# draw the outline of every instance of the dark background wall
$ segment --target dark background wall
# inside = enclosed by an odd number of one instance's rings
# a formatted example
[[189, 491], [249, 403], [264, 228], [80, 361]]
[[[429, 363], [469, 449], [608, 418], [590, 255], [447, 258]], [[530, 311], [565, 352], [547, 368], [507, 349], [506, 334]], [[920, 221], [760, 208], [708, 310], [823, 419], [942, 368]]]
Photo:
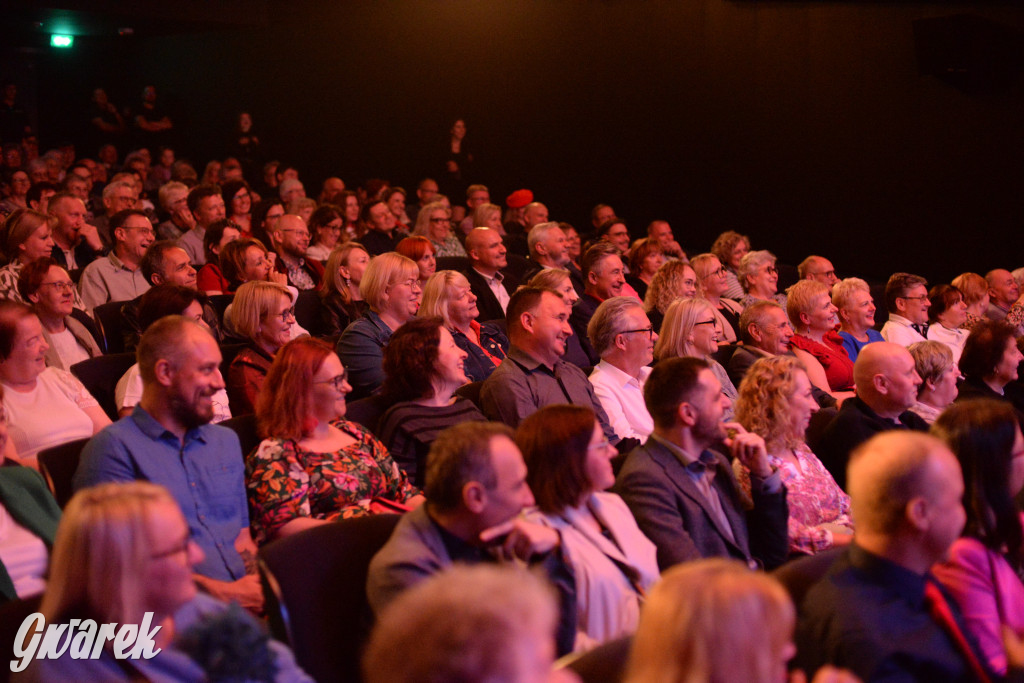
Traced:
[[[553, 217], [584, 225], [593, 203], [611, 202], [638, 236], [649, 219], [667, 217], [691, 254], [706, 249], [719, 230], [733, 228], [750, 234], [755, 248], [769, 248], [791, 264], [813, 251], [829, 255], [842, 273], [883, 278], [896, 269], [917, 271], [939, 282], [965, 270], [1024, 266], [1020, 234], [1024, 210], [1024, 99], [1019, 75], [1024, 10], [1002, 3], [764, 2], [719, 0], [651, 1], [520, 0], [502, 2], [395, 0], [388, 2], [296, 2], [272, 5], [263, 26], [150, 38], [82, 39], [71, 53], [44, 52], [34, 57], [42, 130], [67, 129], [95, 85], [104, 85], [118, 104], [133, 104], [143, 84], [154, 83], [176, 115], [182, 146], [199, 166], [222, 149], [237, 111], [251, 110], [266, 143], [298, 164], [309, 189], [330, 173], [352, 185], [374, 175], [411, 188], [422, 175], [439, 173], [444, 137], [454, 117], [465, 117], [479, 161], [480, 178], [498, 198], [523, 185], [549, 205]], [[955, 69], [943, 78], [923, 74], [914, 21], [967, 13], [976, 21], [958, 24], [963, 37], [949, 40]]]

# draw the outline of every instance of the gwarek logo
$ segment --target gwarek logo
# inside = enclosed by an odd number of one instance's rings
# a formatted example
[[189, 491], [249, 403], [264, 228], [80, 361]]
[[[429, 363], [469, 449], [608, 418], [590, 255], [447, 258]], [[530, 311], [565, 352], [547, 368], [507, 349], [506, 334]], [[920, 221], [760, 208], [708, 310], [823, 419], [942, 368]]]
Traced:
[[94, 620], [71, 619], [68, 623], [46, 625], [43, 614], [37, 612], [27, 617], [19, 629], [14, 644], [15, 659], [10, 662], [11, 672], [22, 672], [32, 659], [58, 659], [66, 655], [73, 659], [98, 659], [106, 643], [110, 641], [116, 659], [153, 659], [162, 649], [156, 648], [154, 639], [162, 626], [151, 627], [153, 612], [146, 612], [141, 624], [124, 624], [119, 627], [116, 623], [97, 624]]

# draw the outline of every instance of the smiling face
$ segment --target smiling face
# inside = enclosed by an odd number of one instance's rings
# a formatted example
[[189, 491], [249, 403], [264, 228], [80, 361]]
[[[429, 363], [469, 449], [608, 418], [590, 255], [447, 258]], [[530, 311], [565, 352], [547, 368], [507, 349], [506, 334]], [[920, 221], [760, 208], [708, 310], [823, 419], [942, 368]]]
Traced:
[[339, 267], [339, 271], [343, 278], [350, 280], [353, 286], [357, 288], [369, 263], [370, 259], [368, 254], [365, 250], [356, 248], [350, 251], [345, 262]]
[[191, 428], [209, 423], [214, 418], [214, 407], [212, 397], [226, 386], [220, 372], [220, 365], [222, 358], [218, 345], [210, 334], [197, 326], [190, 326], [185, 344], [189, 347], [188, 353], [184, 354], [179, 366], [172, 370], [169, 392], [170, 410], [181, 424]]
[[690, 336], [690, 341], [696, 352], [705, 357], [712, 355], [718, 350], [721, 333], [717, 319], [712, 309], [708, 307], [698, 314]]
[[66, 271], [58, 266], [51, 266], [36, 293], [29, 296], [30, 300], [44, 317], [57, 318], [63, 318], [71, 314], [73, 306], [73, 298], [74, 284]]
[[436, 272], [436, 260], [433, 249], [428, 247], [421, 258], [416, 261], [419, 272], [419, 278], [423, 283]]
[[50, 228], [48, 223], [44, 222], [21, 244], [18, 246], [19, 252], [19, 260], [23, 263], [27, 263], [50, 255], [54, 245]]
[[450, 332], [441, 326], [437, 358], [434, 365], [435, 377], [433, 381], [435, 392], [441, 394], [452, 391], [468, 383], [468, 379], [465, 374], [464, 367], [464, 361], [469, 355], [457, 346]]
[[789, 344], [794, 332], [787, 315], [781, 308], [772, 306], [766, 316], [767, 322], [763, 325], [757, 325], [757, 331], [761, 338], [756, 344], [758, 348], [775, 355], [781, 355], [789, 352], [790, 348]]
[[967, 306], [963, 299], [962, 295], [957, 294], [955, 302], [946, 308], [947, 309], [937, 316], [938, 321], [944, 326], [951, 329], [957, 329], [967, 320]]
[[737, 270], [743, 257], [750, 251], [749, 243], [745, 240], [739, 240], [734, 246], [729, 255], [729, 265], [733, 270]]
[[849, 298], [846, 306], [840, 310], [840, 318], [846, 327], [858, 332], [872, 328], [875, 323], [874, 317], [876, 309], [873, 299], [869, 291], [861, 290], [856, 290]]
[[605, 239], [610, 242], [619, 249], [620, 253], [626, 253], [629, 248], [630, 237], [626, 225], [622, 223], [615, 223], [605, 235]]
[[242, 282], [266, 280], [270, 267], [270, 263], [264, 250], [255, 245], [252, 245], [246, 248], [244, 260], [244, 269], [241, 275]]
[[448, 303], [448, 316], [457, 327], [467, 327], [479, 314], [477, 303], [477, 298], [472, 292], [468, 281], [463, 277], [461, 281], [457, 280], [450, 286], [451, 297]]
[[535, 310], [524, 315], [529, 320], [531, 336], [530, 345], [534, 356], [551, 367], [565, 353], [567, 340], [572, 334], [572, 329], [569, 323], [569, 308], [561, 297], [545, 292]]
[[443, 242], [447, 237], [450, 231], [451, 224], [450, 215], [450, 211], [442, 208], [432, 210], [429, 218], [428, 231], [431, 239], [436, 242]]
[[275, 304], [271, 306], [270, 310], [261, 320], [256, 340], [260, 345], [274, 353], [290, 339], [291, 328], [295, 321], [291, 298], [283, 293], [278, 296]]
[[796, 370], [795, 375], [795, 384], [793, 394], [789, 397], [790, 413], [790, 426], [792, 433], [802, 439], [806, 431], [812, 416], [819, 408], [812, 392], [812, 386], [806, 373], [802, 370]]
[[191, 538], [188, 526], [178, 506], [171, 500], [162, 500], [151, 505], [148, 511], [148, 535], [151, 540], [152, 550], [143, 567], [143, 607], [145, 611], [153, 611], [161, 617], [172, 614], [196, 596], [197, 588], [192, 578], [193, 567], [204, 560], [204, 553]]
[[347, 378], [347, 372], [336, 354], [330, 352], [324, 360], [320, 367], [314, 375], [311, 390], [313, 399], [312, 403], [315, 413], [314, 417], [321, 423], [326, 423], [345, 416], [347, 409], [346, 396], [352, 389]]
[[164, 251], [159, 283], [179, 285], [192, 289], [196, 289], [196, 271], [191, 265], [189, 256], [182, 248], [174, 247]]
[[385, 308], [383, 312], [389, 314], [399, 321], [404, 322], [414, 317], [420, 305], [422, 291], [417, 275], [412, 277], [406, 277], [399, 272], [399, 279], [389, 284], [385, 291]]
[[812, 298], [808, 311], [800, 314], [802, 319], [809, 330], [816, 333], [823, 333], [833, 329], [836, 323], [836, 312], [839, 310], [833, 305], [829, 296], [826, 292]]
[[152, 225], [149, 219], [141, 215], [130, 215], [125, 221], [123, 226], [115, 230], [115, 238], [119, 255], [134, 263], [138, 263], [154, 240], [155, 236]]
[[394, 228], [396, 223], [394, 215], [385, 203], [381, 202], [371, 207], [369, 211], [370, 227], [376, 231], [390, 233]]
[[579, 300], [579, 296], [572, 283], [571, 278], [565, 277], [556, 289], [561, 295], [564, 301], [570, 308]]
[[628, 330], [635, 330], [622, 335], [626, 357], [639, 366], [648, 365], [653, 359], [654, 347], [658, 337], [657, 333], [636, 330], [647, 330], [653, 326], [641, 305], [628, 310], [624, 313], [625, 323]]
[[197, 223], [202, 226], [206, 227], [217, 221], [225, 219], [225, 207], [223, 199], [220, 194], [205, 197], [199, 200], [196, 210], [193, 212]]
[[596, 420], [587, 448], [584, 466], [584, 471], [591, 491], [605, 491], [615, 483], [615, 475], [610, 461], [617, 453], [616, 449], [610, 444], [603, 431], [600, 424]]
[[45, 368], [45, 360], [44, 355], [49, 348], [44, 338], [41, 324], [38, 318], [33, 314], [21, 318], [17, 323], [10, 356], [0, 362], [0, 376], [11, 383], [26, 383], [35, 380]]
[[387, 203], [388, 208], [396, 218], [396, 220], [401, 218], [405, 211], [406, 202], [405, 197], [401, 192], [394, 192], [388, 200]]
[[340, 239], [343, 227], [343, 221], [340, 217], [336, 217], [326, 224], [316, 228], [316, 241], [330, 250], [334, 248]]
[[992, 378], [995, 383], [1002, 386], [1018, 378], [1018, 366], [1024, 358], [1018, 349], [1014, 337], [1007, 340], [1003, 355], [993, 371]]
[[928, 310], [930, 306], [930, 301], [927, 295], [926, 285], [920, 284], [910, 288], [906, 295], [896, 299], [897, 308], [901, 315], [914, 324], [924, 324], [928, 322]]
[[251, 196], [248, 189], [241, 187], [232, 199], [232, 215], [247, 215], [250, 213], [252, 204]]
[[1006, 308], [1010, 307], [1019, 297], [1019, 288], [1013, 276], [1009, 271], [1002, 269], [998, 269], [991, 272], [988, 277], [989, 285], [989, 292], [991, 300]]
[[707, 296], [714, 297], [720, 297], [726, 290], [728, 286], [728, 278], [726, 269], [716, 257], [710, 257], [703, 265], [704, 274], [700, 278], [702, 286]]
[[613, 254], [603, 258], [594, 265], [592, 270], [587, 275], [588, 282], [587, 291], [602, 300], [620, 295], [625, 284], [623, 264], [620, 257]]
[[762, 265], [753, 272], [747, 276], [749, 292], [752, 295], [759, 298], [769, 298], [777, 292], [778, 273], [773, 260]]

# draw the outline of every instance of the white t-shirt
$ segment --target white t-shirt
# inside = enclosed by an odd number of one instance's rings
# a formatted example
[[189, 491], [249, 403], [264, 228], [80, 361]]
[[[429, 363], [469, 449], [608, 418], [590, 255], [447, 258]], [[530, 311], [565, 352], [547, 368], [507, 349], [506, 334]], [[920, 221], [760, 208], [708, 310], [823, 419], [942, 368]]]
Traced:
[[[132, 408], [140, 402], [143, 391], [143, 385], [137, 362], [122, 376], [115, 388], [115, 403], [119, 411], [125, 408]], [[226, 390], [222, 388], [212, 396], [214, 411], [213, 423], [219, 423], [232, 417], [229, 406], [229, 402]]]
[[65, 328], [63, 332], [50, 334], [50, 343], [54, 347], [57, 354], [60, 358], [64, 368], [69, 368], [78, 362], [86, 360], [90, 358], [89, 354], [86, 349], [81, 346], [69, 329]]
[[41, 593], [45, 587], [45, 577], [48, 561], [48, 551], [43, 541], [15, 521], [0, 503], [0, 561], [12, 580], [16, 594], [20, 599]]
[[68, 372], [48, 366], [39, 376], [35, 387], [29, 392], [20, 392], [5, 384], [3, 404], [8, 416], [9, 434], [18, 455], [25, 463], [34, 466], [38, 452], [44, 449], [93, 435], [93, 422], [83, 409], [99, 405], [81, 382]]

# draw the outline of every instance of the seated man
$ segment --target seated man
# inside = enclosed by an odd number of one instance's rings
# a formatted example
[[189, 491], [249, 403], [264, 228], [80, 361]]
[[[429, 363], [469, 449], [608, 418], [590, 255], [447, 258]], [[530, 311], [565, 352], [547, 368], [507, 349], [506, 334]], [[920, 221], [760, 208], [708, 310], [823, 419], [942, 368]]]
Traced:
[[103, 214], [94, 217], [93, 224], [97, 229], [97, 233], [102, 243], [102, 251], [107, 251], [113, 246], [113, 240], [112, 231], [109, 225], [110, 217], [121, 211], [137, 208], [138, 194], [133, 183], [122, 180], [115, 180], [103, 187], [102, 198]]
[[579, 336], [580, 342], [592, 365], [596, 365], [601, 360], [587, 338], [587, 327], [599, 304], [606, 299], [622, 295], [625, 284], [624, 268], [619, 249], [608, 241], [599, 241], [588, 249], [583, 256], [581, 266], [584, 282], [584, 293], [573, 308], [570, 320], [574, 333]]
[[299, 290], [309, 290], [320, 286], [324, 274], [324, 267], [318, 260], [306, 258], [306, 251], [309, 245], [310, 235], [305, 222], [299, 215], [285, 214], [277, 221], [272, 230], [274, 248], [277, 254], [274, 264], [275, 271], [287, 274], [287, 283]]
[[664, 220], [654, 220], [647, 226], [647, 236], [658, 244], [668, 258], [686, 259], [686, 255], [679, 243], [676, 240], [670, 224]]
[[928, 310], [930, 306], [926, 280], [919, 276], [900, 272], [892, 275], [886, 284], [885, 297], [889, 317], [880, 333], [885, 340], [906, 347], [914, 343], [926, 340], [928, 324]]
[[580, 679], [565, 671], [553, 671], [558, 610], [551, 589], [534, 573], [511, 567], [476, 566], [451, 568], [405, 592], [384, 612], [374, 629], [364, 657], [363, 667], [366, 683], [414, 683], [420, 681], [489, 681], [571, 683]]
[[113, 301], [128, 301], [140, 295], [150, 288], [140, 268], [140, 264], [147, 249], [153, 241], [154, 235], [152, 224], [143, 211], [134, 208], [113, 214], [109, 222], [115, 245], [108, 256], [92, 261], [82, 272], [79, 284], [79, 290], [83, 301], [89, 312], [101, 304]]
[[567, 241], [564, 233], [557, 222], [546, 222], [535, 225], [528, 234], [527, 238], [530, 260], [530, 264], [523, 274], [523, 280], [528, 281], [537, 273], [544, 269], [555, 268], [567, 269], [569, 262], [569, 256], [567, 250]]
[[917, 401], [917, 390], [922, 382], [916, 371], [913, 357], [905, 347], [889, 342], [877, 342], [862, 348], [854, 367], [855, 396], [844, 401], [839, 411], [823, 432], [815, 452], [841, 488], [846, 488], [846, 471], [850, 453], [868, 438], [881, 431], [908, 429], [927, 432], [929, 425], [910, 409]]
[[463, 272], [470, 284], [471, 290], [477, 298], [478, 321], [482, 322], [505, 318], [509, 299], [519, 283], [515, 278], [501, 271], [507, 266], [507, 251], [504, 245], [502, 236], [495, 230], [480, 227], [473, 229], [466, 238], [465, 249], [470, 260], [470, 268]]
[[213, 395], [225, 387], [219, 369], [221, 354], [213, 337], [199, 325], [180, 316], [168, 316], [153, 324], [142, 337], [138, 353], [139, 369], [143, 382], [143, 398], [130, 415], [107, 427], [88, 442], [73, 481], [76, 491], [107, 481], [147, 480], [167, 487], [186, 516], [192, 540], [204, 551], [205, 559], [195, 565], [196, 581], [211, 594], [223, 600], [237, 600], [245, 607], [259, 611], [263, 603], [255, 562], [256, 547], [250, 534], [244, 466], [238, 438], [232, 430], [209, 423], [214, 416]]
[[828, 286], [831, 294], [832, 287], [840, 280], [836, 274], [834, 266], [827, 258], [815, 255], [810, 255], [797, 266], [798, 275], [801, 280], [806, 279], [818, 281]]
[[490, 419], [515, 427], [526, 417], [543, 406], [565, 403], [593, 407], [609, 441], [615, 444], [619, 441], [586, 375], [577, 367], [560, 359], [566, 349], [566, 339], [573, 333], [568, 321], [568, 307], [560, 295], [552, 290], [524, 286], [515, 292], [509, 304], [507, 320], [507, 332], [510, 342], [510, 352], [482, 385], [480, 399], [481, 411]]
[[217, 221], [225, 219], [225, 206], [219, 185], [207, 184], [197, 186], [190, 190], [186, 200], [188, 209], [192, 215], [195, 225], [178, 239], [178, 244], [188, 255], [192, 264], [197, 268], [205, 264], [205, 256], [204, 241], [206, 229]]
[[987, 273], [985, 277], [989, 290], [990, 304], [984, 316], [992, 320], [1008, 322], [1016, 328], [1017, 336], [1024, 336], [1024, 303], [1021, 299], [1019, 286], [1013, 274], [1004, 269], [996, 269]]
[[65, 193], [61, 193], [54, 196], [48, 204], [48, 212], [57, 218], [52, 231], [54, 245], [51, 255], [58, 265], [70, 273], [79, 271], [96, 259], [102, 252], [103, 246], [95, 226], [87, 224], [86, 219], [88, 213], [85, 203], [78, 197]]
[[403, 591], [458, 563], [471, 565], [504, 561], [538, 563], [559, 586], [563, 596], [562, 618], [559, 630], [559, 652], [571, 651], [575, 635], [575, 605], [571, 574], [559, 551], [560, 541], [558, 533], [552, 529], [526, 520], [519, 515], [523, 508], [533, 505], [534, 499], [526, 480], [526, 467], [509, 427], [495, 423], [469, 422], [446, 429], [434, 442], [428, 455], [424, 491], [428, 502], [403, 516], [388, 541], [370, 563], [367, 578], [367, 598], [377, 616]]
[[395, 216], [384, 201], [376, 200], [368, 203], [362, 210], [362, 221], [367, 227], [367, 232], [358, 240], [372, 257], [386, 252], [394, 251], [397, 245], [407, 234], [397, 229], [397, 222]]
[[160, 186], [158, 193], [158, 197], [160, 205], [169, 218], [156, 226], [158, 238], [162, 240], [176, 240], [194, 228], [196, 223], [194, 216], [188, 207], [187, 200], [189, 189], [185, 184], [177, 181], [172, 181]]
[[737, 332], [742, 343], [729, 358], [727, 371], [731, 380], [737, 388], [752, 364], [761, 358], [777, 355], [791, 354], [790, 341], [794, 332], [785, 310], [775, 301], [762, 300], [754, 303], [747, 307], [740, 316]]
[[[739, 424], [721, 422], [728, 401], [717, 378], [704, 360], [690, 357], [670, 359], [657, 363], [644, 386], [644, 400], [655, 427], [648, 441], [628, 455], [614, 487], [630, 508], [641, 530], [657, 547], [658, 564], [662, 571], [678, 563], [705, 557], [733, 557], [755, 568], [759, 563], [769, 570], [782, 564], [788, 557], [788, 509], [785, 489], [778, 471], [771, 468], [762, 437], [746, 432]], [[753, 506], [748, 510], [727, 458], [710, 448], [723, 442], [751, 472]], [[728, 438], [726, 428], [736, 431]]]
[[[849, 491], [856, 528], [853, 542], [842, 553], [823, 579], [811, 588], [802, 603], [797, 631], [798, 665], [810, 675], [825, 663], [846, 668], [865, 681], [963, 681], [994, 680], [998, 677], [987, 671], [971, 639], [952, 636], [951, 627], [966, 636], [966, 630], [954, 603], [944, 596], [928, 569], [945, 557], [964, 526], [965, 514], [962, 503], [964, 484], [958, 461], [941, 441], [924, 433], [892, 432], [877, 435], [854, 452], [849, 465]], [[932, 616], [943, 604], [949, 610], [943, 619]]]
[[657, 336], [641, 304], [630, 297], [614, 297], [601, 302], [591, 319], [587, 330], [591, 345], [601, 359], [590, 375], [590, 381], [615, 433], [619, 439], [646, 440], [653, 429], [653, 422], [644, 403], [643, 390], [647, 378], [651, 372], [649, 365], [653, 359], [654, 344]]

